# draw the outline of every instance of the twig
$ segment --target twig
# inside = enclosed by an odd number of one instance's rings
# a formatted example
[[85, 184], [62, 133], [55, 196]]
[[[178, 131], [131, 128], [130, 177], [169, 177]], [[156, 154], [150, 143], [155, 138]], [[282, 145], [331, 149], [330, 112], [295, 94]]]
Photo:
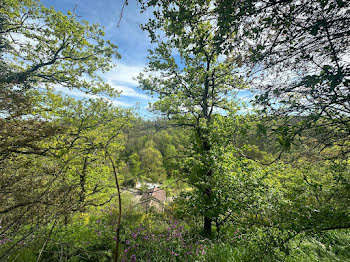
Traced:
[[122, 9], [120, 13], [119, 19], [117, 25], [117, 29], [120, 25], [120, 23], [122, 19], [124, 11], [125, 6], [129, 5], [128, 4], [128, 0], [125, 0], [123, 4]]

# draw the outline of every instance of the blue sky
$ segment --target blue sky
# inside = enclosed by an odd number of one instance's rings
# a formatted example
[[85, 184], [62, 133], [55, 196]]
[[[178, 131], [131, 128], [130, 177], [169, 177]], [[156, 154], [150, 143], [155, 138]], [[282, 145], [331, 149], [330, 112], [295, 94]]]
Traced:
[[[126, 107], [134, 107], [138, 104], [139, 112], [143, 117], [149, 114], [146, 109], [149, 102], [156, 100], [137, 88], [138, 84], [133, 78], [139, 74], [147, 64], [147, 49], [151, 48], [150, 42], [146, 33], [141, 30], [139, 25], [147, 21], [149, 17], [148, 13], [139, 14], [140, 8], [135, 1], [129, 1], [129, 5], [124, 8], [122, 20], [117, 28], [117, 26], [124, 0], [42, 0], [43, 4], [48, 7], [53, 6], [56, 11], [60, 11], [65, 14], [75, 8], [75, 14], [81, 19], [87, 20], [90, 24], [94, 23], [104, 26], [106, 39], [111, 40], [114, 44], [118, 45], [118, 50], [122, 57], [120, 60], [116, 60], [117, 67], [111, 71], [102, 75], [104, 80], [118, 90], [122, 91], [121, 96], [114, 101], [115, 105], [120, 105]], [[90, 96], [76, 91], [66, 91], [66, 93], [75, 97], [84, 96]]]

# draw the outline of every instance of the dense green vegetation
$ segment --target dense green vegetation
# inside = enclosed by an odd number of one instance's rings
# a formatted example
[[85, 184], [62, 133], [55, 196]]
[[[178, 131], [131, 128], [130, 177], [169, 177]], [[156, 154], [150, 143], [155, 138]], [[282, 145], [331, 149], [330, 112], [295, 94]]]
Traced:
[[[141, 11], [151, 10], [154, 16], [142, 27], [148, 34], [155, 47], [150, 52], [148, 68], [138, 78], [140, 88], [158, 97], [151, 108], [159, 117], [149, 120], [141, 119], [133, 110], [115, 106], [112, 101], [119, 93], [101, 79], [100, 74], [110, 70], [120, 56], [115, 45], [105, 39], [102, 27], [79, 20], [72, 12], [66, 15], [44, 6], [37, 0], [3, 0], [0, 8], [0, 261], [350, 261], [350, 136], [349, 51], [349, 2], [328, 0], [298, 1], [264, 1], [140, 0]], [[150, 185], [166, 192], [168, 200], [145, 210], [140, 201]], [[237, 98], [242, 89], [255, 94], [255, 98], [245, 104]], [[78, 99], [64, 94], [63, 90], [75, 90], [88, 95]]]

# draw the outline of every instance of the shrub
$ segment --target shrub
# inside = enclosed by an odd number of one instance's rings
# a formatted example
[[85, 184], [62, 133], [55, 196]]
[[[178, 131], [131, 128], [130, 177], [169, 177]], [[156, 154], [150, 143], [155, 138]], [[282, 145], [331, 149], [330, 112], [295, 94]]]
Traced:
[[124, 248], [122, 256], [122, 262], [131, 261], [204, 261], [202, 259], [206, 252], [205, 243], [188, 235], [181, 224], [176, 220], [167, 221], [167, 229], [159, 232], [152, 231], [150, 227], [139, 227], [134, 231], [130, 232], [129, 236], [124, 243]]

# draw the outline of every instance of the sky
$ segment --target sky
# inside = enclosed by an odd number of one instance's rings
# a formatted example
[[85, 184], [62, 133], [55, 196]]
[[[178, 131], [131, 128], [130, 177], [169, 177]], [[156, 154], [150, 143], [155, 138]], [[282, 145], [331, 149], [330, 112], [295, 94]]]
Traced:
[[[91, 24], [98, 24], [104, 27], [105, 33], [105, 38], [111, 41], [118, 46], [118, 51], [122, 58], [114, 62], [118, 65], [111, 71], [103, 74], [102, 78], [113, 87], [122, 92], [120, 96], [113, 101], [115, 105], [119, 105], [125, 107], [136, 107], [138, 112], [141, 116], [146, 117], [151, 115], [147, 110], [148, 104], [157, 100], [138, 88], [138, 83], [133, 78], [143, 71], [147, 64], [148, 49], [152, 47], [146, 32], [140, 30], [140, 24], [145, 23], [149, 17], [148, 13], [140, 14], [140, 6], [134, 1], [129, 1], [129, 5], [124, 7], [122, 19], [117, 27], [124, 0], [42, 0], [43, 4], [48, 7], [53, 7], [56, 11], [60, 11], [65, 14], [69, 11], [73, 11], [79, 18], [87, 21]], [[75, 90], [70, 91], [63, 91], [74, 97], [82, 97], [87, 95]]]

